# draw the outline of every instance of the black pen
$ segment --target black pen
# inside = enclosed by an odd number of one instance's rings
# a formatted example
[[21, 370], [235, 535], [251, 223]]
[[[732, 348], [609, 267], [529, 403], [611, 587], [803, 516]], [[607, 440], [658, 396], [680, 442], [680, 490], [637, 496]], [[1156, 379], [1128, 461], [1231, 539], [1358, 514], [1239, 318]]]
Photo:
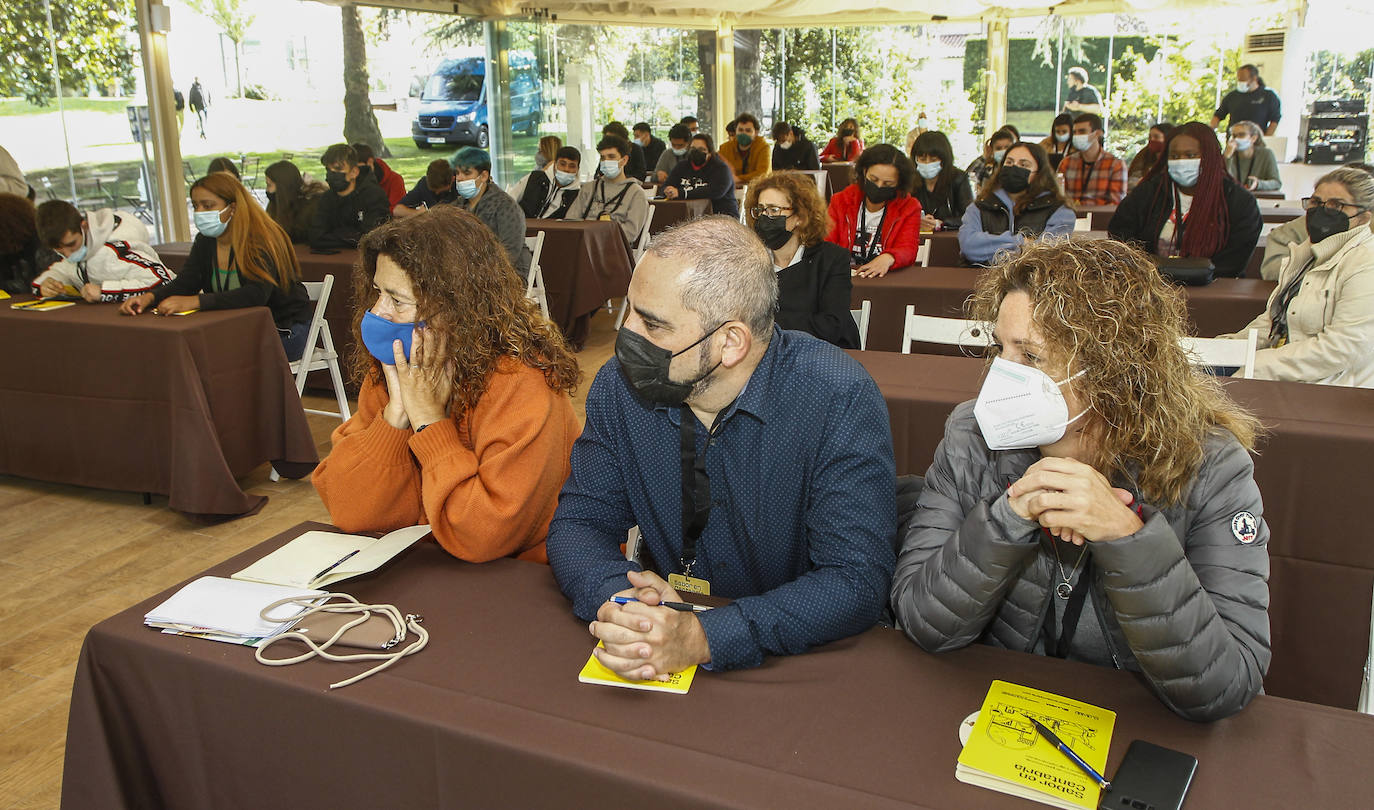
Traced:
[[1100, 789], [1108, 791], [1111, 787], [1111, 782], [1106, 779], [1064, 743], [1047, 727], [1035, 719], [1027, 716], [1030, 721], [1044, 738], [1064, 754], [1097, 783]]
[[[681, 612], [701, 612], [710, 610], [709, 606], [695, 605], [689, 603], [672, 601], [661, 601], [659, 605]], [[641, 601], [633, 597], [613, 596], [608, 600], [614, 603], [622, 605]]]
[[324, 569], [311, 580], [312, 583], [321, 579], [326, 575], [358, 553], [361, 549], [355, 549], [334, 563]]

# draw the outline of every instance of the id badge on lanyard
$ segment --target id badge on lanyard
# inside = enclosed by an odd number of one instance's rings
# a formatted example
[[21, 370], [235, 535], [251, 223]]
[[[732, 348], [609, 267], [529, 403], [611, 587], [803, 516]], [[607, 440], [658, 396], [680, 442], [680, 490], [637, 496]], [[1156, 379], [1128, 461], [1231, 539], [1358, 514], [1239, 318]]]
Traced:
[[681, 407], [680, 424], [680, 454], [682, 478], [681, 488], [682, 500], [682, 542], [681, 573], [670, 573], [667, 578], [668, 583], [680, 593], [711, 594], [710, 581], [691, 575], [696, 562], [698, 541], [709, 519], [711, 506], [709, 477], [707, 475], [704, 456], [696, 453], [695, 427], [698, 422], [690, 408], [685, 405]]

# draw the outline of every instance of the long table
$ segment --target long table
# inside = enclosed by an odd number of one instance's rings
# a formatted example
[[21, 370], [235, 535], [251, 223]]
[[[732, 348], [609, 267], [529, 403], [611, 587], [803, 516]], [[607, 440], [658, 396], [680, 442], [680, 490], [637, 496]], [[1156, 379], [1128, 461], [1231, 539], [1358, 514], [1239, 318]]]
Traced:
[[244, 493], [235, 480], [269, 460], [287, 477], [304, 477], [319, 460], [270, 312], [264, 307], [197, 313], [182, 317], [121, 316], [113, 304], [79, 304], [47, 312], [25, 312], [0, 305], [0, 345], [8, 348], [5, 372], [0, 381], [0, 473], [69, 484], [133, 492], [167, 494], [171, 509], [212, 520], [256, 511], [268, 498]]
[[[1264, 684], [1270, 693], [1337, 706], [1355, 706], [1368, 645], [1374, 575], [1374, 527], [1362, 509], [1368, 497], [1368, 463], [1374, 455], [1374, 390], [1269, 381], [1229, 379], [1225, 389], [1239, 403], [1255, 412], [1270, 431], [1255, 457], [1255, 476], [1265, 500], [1263, 513], [1271, 531], [1271, 618], [1274, 660]], [[881, 388], [889, 408], [898, 473], [924, 474], [943, 435], [944, 421], [955, 405], [977, 396], [984, 364], [978, 359], [868, 351], [851, 353], [864, 365]]]
[[[964, 302], [971, 295], [979, 272], [978, 268], [932, 266], [903, 268], [879, 278], [854, 277], [850, 306], [857, 310], [866, 299], [871, 305], [867, 348], [871, 351], [900, 351], [906, 306], [914, 305], [918, 314], [945, 317], [964, 317]], [[1198, 335], [1210, 337], [1234, 331], [1243, 327], [1264, 310], [1276, 282], [1247, 278], [1238, 279], [1222, 278], [1204, 287], [1183, 287], [1191, 321]]]
[[[1288, 206], [1277, 206], [1261, 202], [1259, 208], [1263, 223], [1284, 223], [1305, 216], [1305, 210], [1300, 207]], [[1116, 210], [1116, 205], [1077, 206], [1076, 210], [1080, 217], [1088, 217], [1091, 230], [1106, 230], [1110, 221]]]
[[[1355, 807], [1374, 790], [1374, 717], [1262, 695], [1235, 717], [1204, 725], [1176, 718], [1130, 673], [982, 646], [936, 655], [924, 653], [895, 630], [881, 628], [743, 672], [699, 672], [688, 695], [674, 696], [580, 684], [576, 676], [594, 644], [544, 566], [510, 559], [472, 566], [423, 541], [378, 574], [345, 583], [353, 596], [421, 614], [432, 636], [428, 649], [354, 686], [329, 691], [327, 684], [363, 669], [361, 665], [312, 662], [278, 669], [258, 665], [249, 649], [160, 634], [141, 626], [141, 615], [167, 595], [159, 595], [93, 627], [84, 642], [73, 688], [62, 793], [62, 808], [227, 807], [586, 807], [625, 803], [617, 796], [653, 796], [655, 803], [674, 808], [1026, 808], [1026, 801], [957, 782], [954, 775], [960, 721], [980, 706], [991, 680], [999, 678], [1081, 699], [1118, 713], [1106, 771], [1115, 772], [1131, 739], [1140, 738], [1192, 754], [1200, 760], [1188, 807]], [[304, 524], [208, 571], [224, 576], [317, 524]]]
[[702, 198], [669, 200], [663, 199], [650, 199], [650, 204], [654, 211], [654, 218], [650, 228], [651, 235], [656, 235], [673, 226], [711, 213], [711, 200]]
[[[921, 240], [931, 242], [929, 266], [960, 266], [966, 264], [960, 251], [957, 230], [947, 230], [931, 233], [921, 233]], [[1267, 236], [1261, 235], [1241, 277], [1259, 279], [1259, 268], [1263, 258]], [[1105, 223], [1092, 220], [1093, 229], [1088, 231], [1072, 231], [1069, 238], [1076, 240], [1092, 240], [1108, 238]]]

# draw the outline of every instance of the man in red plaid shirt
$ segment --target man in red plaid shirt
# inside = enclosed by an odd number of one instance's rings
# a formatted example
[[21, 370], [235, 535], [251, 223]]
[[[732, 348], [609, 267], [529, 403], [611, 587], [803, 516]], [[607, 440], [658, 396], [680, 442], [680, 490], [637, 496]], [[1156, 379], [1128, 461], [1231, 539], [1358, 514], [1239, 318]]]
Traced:
[[1072, 128], [1073, 145], [1077, 151], [1064, 158], [1059, 166], [1064, 182], [1066, 196], [1076, 205], [1117, 205], [1127, 191], [1127, 164], [1103, 149], [1104, 130], [1101, 117], [1093, 113], [1083, 113], [1075, 118]]

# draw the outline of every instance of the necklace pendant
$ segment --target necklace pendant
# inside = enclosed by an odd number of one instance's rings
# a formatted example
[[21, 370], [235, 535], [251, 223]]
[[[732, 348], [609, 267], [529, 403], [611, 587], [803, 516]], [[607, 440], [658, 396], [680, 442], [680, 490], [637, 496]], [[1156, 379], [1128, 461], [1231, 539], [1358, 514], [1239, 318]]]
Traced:
[[1068, 582], [1062, 582], [1056, 586], [1056, 593], [1059, 598], [1064, 600], [1068, 600], [1072, 594], [1073, 588]]

